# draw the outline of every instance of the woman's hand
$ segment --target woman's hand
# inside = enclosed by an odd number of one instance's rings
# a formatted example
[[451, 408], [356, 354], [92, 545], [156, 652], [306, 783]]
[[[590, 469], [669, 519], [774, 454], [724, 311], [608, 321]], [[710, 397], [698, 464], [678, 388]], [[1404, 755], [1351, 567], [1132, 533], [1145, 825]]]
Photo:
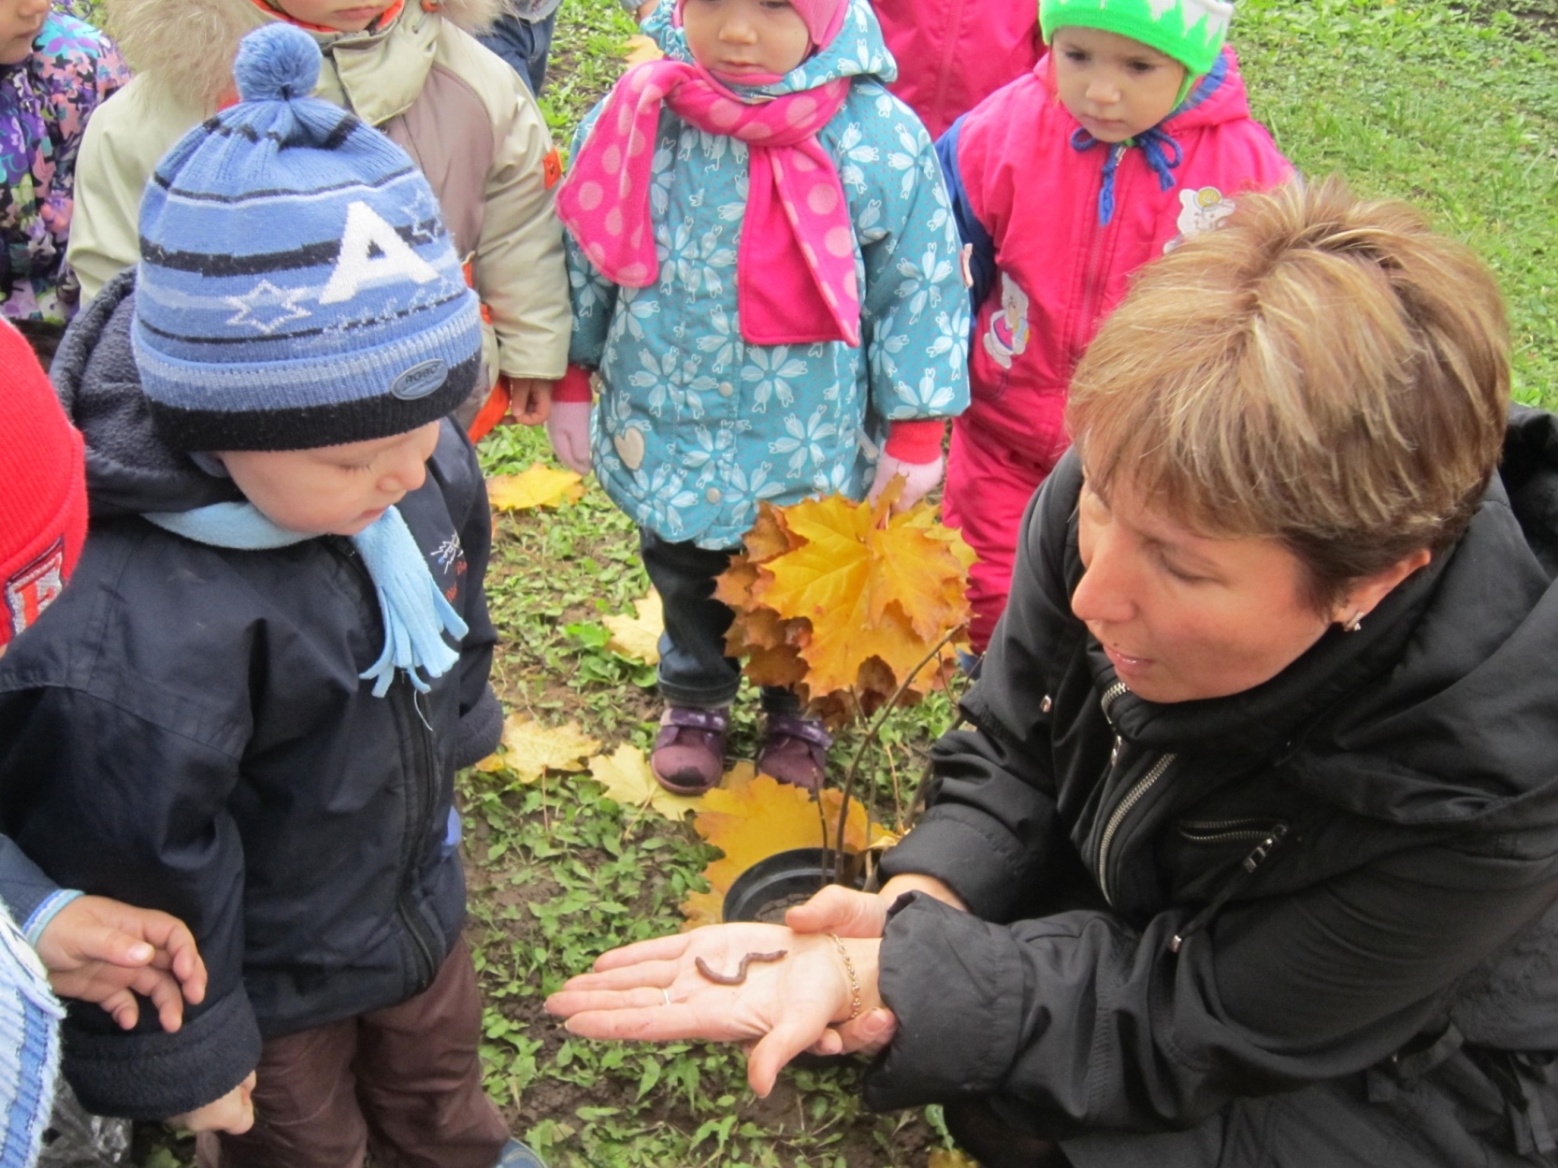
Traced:
[[[906, 875], [893, 878], [878, 894], [858, 892], [836, 884], [825, 887], [805, 903], [788, 910], [785, 923], [797, 934], [834, 934], [841, 937], [881, 938], [890, 906], [905, 892], [922, 891], [966, 912], [963, 902], [941, 880], [925, 875]], [[878, 1006], [823, 1033], [809, 1051], [823, 1055], [854, 1053], [874, 1055], [890, 1043], [897, 1029], [896, 1016], [884, 1006]]]
[[106, 897], [80, 896], [63, 907], [43, 929], [36, 948], [49, 974], [50, 984], [58, 995], [98, 1003], [124, 1030], [134, 1028], [139, 1017], [136, 994], [149, 998], [157, 1009], [163, 1029], [172, 1033], [181, 1027], [184, 1001], [199, 1005], [206, 991], [207, 972], [189, 929], [177, 918], [159, 911], [139, 908]]
[[961, 911], [968, 911], [967, 906], [951, 888], [938, 878], [920, 874], [903, 874], [890, 879], [876, 895], [882, 901], [884, 914], [902, 895], [916, 891], [922, 892]]
[[838, 885], [827, 885], [804, 903], [788, 910], [785, 918], [787, 926], [795, 932], [808, 934], [831, 933], [844, 937], [865, 938], [881, 938], [885, 926], [887, 909], [892, 901], [883, 901], [879, 895], [860, 892]]
[[[748, 1080], [759, 1097], [769, 1095], [780, 1069], [799, 1053], [816, 1046], [831, 1026], [849, 1020], [855, 996], [844, 960], [832, 937], [800, 934], [778, 925], [726, 924], [630, 945], [601, 955], [591, 973], [575, 977], [545, 1002], [547, 1011], [567, 1017], [567, 1030], [582, 1037], [656, 1041], [695, 1039], [748, 1043]], [[844, 940], [864, 1011], [877, 1008], [877, 940]], [[772, 962], [750, 961], [740, 985], [711, 982], [698, 968], [699, 958], [715, 975], [736, 976], [745, 956], [780, 952], [785, 956]]]
[[193, 1132], [216, 1131], [239, 1135], [251, 1130], [254, 1120], [252, 1093], [257, 1081], [256, 1072], [251, 1072], [239, 1085], [222, 1097], [197, 1109], [171, 1118], [168, 1122]]

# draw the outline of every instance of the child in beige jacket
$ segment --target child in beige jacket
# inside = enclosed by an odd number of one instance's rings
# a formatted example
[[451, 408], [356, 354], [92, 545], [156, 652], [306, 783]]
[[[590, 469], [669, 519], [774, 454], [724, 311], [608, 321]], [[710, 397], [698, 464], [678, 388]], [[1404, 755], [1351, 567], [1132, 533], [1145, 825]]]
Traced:
[[519, 421], [540, 422], [548, 412], [550, 382], [566, 370], [570, 313], [561, 231], [553, 209], [552, 187], [561, 173], [548, 129], [523, 81], [472, 36], [499, 14], [499, 0], [120, 0], [107, 0], [109, 20], [137, 77], [90, 122], [78, 161], [75, 213], [67, 259], [80, 277], [84, 302], [138, 258], [136, 223], [142, 192], [160, 158], [183, 134], [235, 99], [230, 63], [243, 34], [272, 20], [293, 23], [316, 37], [325, 58], [316, 95], [350, 109], [406, 149], [428, 178], [450, 233], [484, 307], [487, 381], [456, 415], [479, 438], [508, 408]]

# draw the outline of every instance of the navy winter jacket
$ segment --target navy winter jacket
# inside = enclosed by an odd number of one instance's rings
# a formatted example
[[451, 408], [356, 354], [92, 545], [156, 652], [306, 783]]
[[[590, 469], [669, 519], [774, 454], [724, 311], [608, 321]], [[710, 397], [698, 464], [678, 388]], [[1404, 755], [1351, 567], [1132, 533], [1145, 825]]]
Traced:
[[324, 536], [272, 551], [227, 550], [187, 541], [139, 517], [236, 497], [234, 488], [158, 442], [145, 409], [129, 344], [133, 275], [111, 283], [67, 335], [53, 372], [68, 409], [86, 436], [93, 527], [70, 587], [0, 662], [0, 826], [59, 884], [170, 912], [189, 923], [210, 971], [209, 993], [176, 1034], [162, 1033], [150, 1009], [135, 1032], [123, 1035], [96, 1005], [73, 1008], [66, 1030], [66, 1073], [85, 1105], [95, 1112], [139, 1118], [167, 1117], [221, 1097], [256, 1066], [260, 1041], [401, 1002], [428, 986], [462, 926], [465, 893], [451, 808], [453, 772], [494, 748], [502, 716], [487, 681], [494, 635], [481, 591], [491, 535], [484, 485], [468, 440], [446, 422], [424, 485], [398, 505], [439, 583], [470, 627], [457, 667], [419, 696], [401, 674], [382, 700], [358, 677], [379, 655], [384, 634], [371, 581], [348, 539]]

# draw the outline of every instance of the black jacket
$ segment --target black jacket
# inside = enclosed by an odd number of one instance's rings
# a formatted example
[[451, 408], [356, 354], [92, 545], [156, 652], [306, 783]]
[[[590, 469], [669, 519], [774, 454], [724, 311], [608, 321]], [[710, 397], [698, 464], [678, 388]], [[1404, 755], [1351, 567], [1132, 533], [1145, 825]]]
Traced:
[[171, 912], [190, 924], [211, 974], [208, 995], [177, 1034], [162, 1034], [148, 1008], [136, 1033], [123, 1036], [95, 1005], [73, 1009], [66, 1030], [66, 1073], [89, 1110], [132, 1117], [165, 1117], [218, 1098], [256, 1065], [259, 1041], [400, 1002], [428, 985], [459, 931], [464, 911], [463, 874], [449, 833], [453, 772], [494, 748], [502, 718], [487, 681], [494, 635], [481, 590], [491, 534], [484, 485], [469, 442], [447, 422], [422, 487], [398, 506], [469, 630], [459, 663], [425, 695], [416, 695], [402, 674], [382, 700], [358, 676], [381, 652], [383, 632], [372, 584], [348, 539], [324, 536], [273, 551], [232, 551], [183, 540], [138, 517], [236, 497], [234, 488], [161, 444], [150, 426], [128, 341], [134, 283], [128, 276], [110, 285], [68, 334], [54, 367], [55, 381], [86, 442], [92, 530], [70, 587], [0, 662], [0, 826], [59, 884]]
[[1558, 426], [1550, 415], [1517, 410], [1501, 471], [1460, 543], [1399, 586], [1351, 635], [1334, 628], [1283, 673], [1253, 690], [1215, 700], [1153, 705], [1127, 692], [1068, 604], [1081, 573], [1074, 515], [1082, 476], [1074, 453], [1062, 462], [1028, 510], [1009, 605], [964, 710], [975, 729], [948, 734], [937, 747], [929, 813], [884, 862], [885, 873], [924, 872], [945, 880], [973, 909], [970, 916], [918, 895], [897, 905], [883, 940], [881, 989], [901, 1028], [868, 1079], [867, 1099], [878, 1108], [982, 1095], [1014, 1123], [1049, 1135], [1190, 1128], [1235, 1101], [1347, 1079], [1384, 1110], [1381, 1075], [1468, 1074], [1511, 1107], [1492, 1126], [1510, 1149], [1551, 1151], [1540, 1100], [1557, 1123], [1550, 1053], [1558, 1046], [1558, 816]]

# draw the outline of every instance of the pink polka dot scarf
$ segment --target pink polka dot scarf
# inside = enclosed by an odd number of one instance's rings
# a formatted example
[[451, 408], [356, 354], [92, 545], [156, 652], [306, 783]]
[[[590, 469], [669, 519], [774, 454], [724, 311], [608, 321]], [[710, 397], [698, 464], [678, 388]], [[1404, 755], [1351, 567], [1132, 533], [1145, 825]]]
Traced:
[[625, 287], [648, 287], [659, 277], [650, 206], [653, 148], [662, 105], [698, 129], [735, 138], [749, 146], [749, 193], [737, 255], [737, 308], [741, 335], [750, 343], [768, 345], [841, 340], [856, 348], [860, 343], [860, 301], [854, 262], [854, 235], [842, 184], [833, 161], [815, 137], [845, 102], [850, 83], [846, 78], [756, 104], [745, 104], [696, 65], [666, 59], [639, 65], [620, 78], [558, 192], [558, 213], [590, 260], [610, 281]]

